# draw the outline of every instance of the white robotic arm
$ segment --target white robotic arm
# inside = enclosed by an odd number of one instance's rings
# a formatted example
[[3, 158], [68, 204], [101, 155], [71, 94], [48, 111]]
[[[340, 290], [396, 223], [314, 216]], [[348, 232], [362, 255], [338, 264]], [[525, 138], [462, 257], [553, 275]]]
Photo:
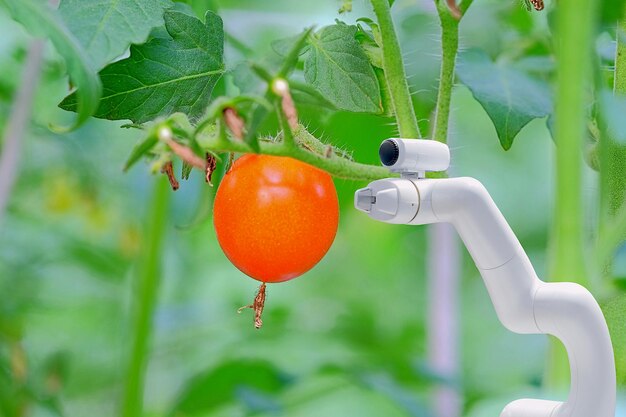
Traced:
[[565, 403], [530, 399], [517, 400], [506, 406], [500, 417], [614, 417], [615, 410], [616, 384], [613, 350], [607, 326], [600, 308], [591, 294], [582, 286], [571, 283], [545, 283], [538, 278], [524, 250], [510, 227], [482, 184], [473, 178], [424, 179], [424, 172], [431, 170], [446, 170], [449, 163], [449, 151], [446, 145], [434, 141], [389, 139], [380, 146], [381, 161], [393, 171], [402, 173], [402, 177], [374, 181], [366, 188], [358, 190], [355, 195], [355, 207], [377, 220], [390, 223], [419, 225], [446, 222], [454, 225], [481, 273], [497, 314], [503, 325], [513, 332], [527, 334], [550, 334], [558, 338], [567, 348], [571, 371], [571, 387], [569, 399]]

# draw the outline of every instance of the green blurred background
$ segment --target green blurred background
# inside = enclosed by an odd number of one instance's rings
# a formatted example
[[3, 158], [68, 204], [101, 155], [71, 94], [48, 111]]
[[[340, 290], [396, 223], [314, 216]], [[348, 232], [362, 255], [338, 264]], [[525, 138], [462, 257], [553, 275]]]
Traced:
[[[237, 315], [237, 308], [250, 302], [258, 285], [230, 264], [218, 246], [209, 212], [211, 190], [196, 174], [173, 195], [163, 254], [164, 272], [158, 300], [145, 391], [145, 409], [148, 416], [212, 416], [375, 417], [434, 416], [434, 392], [444, 386], [459, 393], [464, 417], [497, 416], [507, 402], [525, 396], [541, 397], [548, 338], [512, 334], [499, 324], [483, 283], [467, 252], [462, 248], [462, 278], [459, 290], [459, 371], [454, 377], [440, 375], [429, 365], [427, 305], [427, 279], [427, 228], [378, 224], [352, 208], [353, 191], [365, 184], [337, 179], [342, 218], [335, 244], [320, 264], [301, 278], [269, 287], [263, 330], [254, 330], [250, 311]], [[47, 124], [67, 117], [56, 105], [68, 92], [63, 61], [49, 45], [30, 129], [25, 137], [19, 174], [0, 233], [0, 415], [11, 417], [16, 402], [22, 416], [111, 416], [119, 412], [132, 329], [130, 309], [136, 260], [145, 241], [143, 230], [154, 180], [144, 163], [123, 174], [121, 167], [142, 133], [118, 127], [124, 123], [93, 120], [77, 131], [62, 135], [51, 133]], [[553, 143], [543, 120], [532, 121], [521, 133], [511, 151], [503, 152], [488, 116], [464, 86], [454, 88], [451, 125], [452, 175], [474, 176], [485, 184], [527, 251], [539, 275], [544, 277], [552, 200]], [[355, 1], [353, 13], [339, 16], [337, 0], [301, 1], [224, 0], [191, 2], [197, 10], [217, 6], [228, 33], [251, 47], [256, 57], [272, 61], [271, 41], [298, 33], [304, 26], [331, 24], [337, 17], [349, 23], [372, 14], [366, 1]], [[553, 63], [545, 52], [549, 37], [547, 13], [528, 13], [515, 1], [477, 0], [461, 25], [461, 47], [480, 47], [499, 60], [529, 66], [549, 78]], [[393, 10], [423, 131], [435, 102], [439, 61], [439, 25], [431, 1], [397, 0]], [[395, 134], [390, 118], [346, 113], [332, 114], [301, 106], [301, 120], [325, 140], [352, 151], [357, 161], [377, 164], [378, 142]], [[0, 14], [0, 123], [5, 126], [30, 39], [19, 25]], [[586, 202], [598, 201], [595, 174], [589, 169]], [[227, 44], [227, 65], [233, 69], [244, 57]], [[24, 383], [12, 380], [16, 370], [22, 373]], [[610, 38], [598, 47], [611, 49]], [[531, 57], [518, 60], [520, 51]]]

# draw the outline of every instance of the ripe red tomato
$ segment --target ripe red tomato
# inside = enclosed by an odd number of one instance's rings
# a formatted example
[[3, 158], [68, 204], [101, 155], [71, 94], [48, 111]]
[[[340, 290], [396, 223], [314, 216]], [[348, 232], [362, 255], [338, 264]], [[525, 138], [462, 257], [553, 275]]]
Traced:
[[214, 206], [214, 225], [219, 243], [229, 260], [240, 270], [254, 279], [267, 283], [287, 281], [305, 273], [320, 261], [331, 246], [337, 231], [339, 212], [336, 190], [329, 174], [315, 167], [289, 157], [247, 154], [235, 161], [231, 169], [222, 180], [216, 195]]

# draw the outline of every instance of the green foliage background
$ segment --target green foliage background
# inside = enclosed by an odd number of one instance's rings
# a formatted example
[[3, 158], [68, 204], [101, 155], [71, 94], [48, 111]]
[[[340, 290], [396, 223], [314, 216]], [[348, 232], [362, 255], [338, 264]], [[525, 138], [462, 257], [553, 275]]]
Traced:
[[[499, 324], [479, 275], [466, 251], [463, 256], [460, 324], [462, 375], [457, 381], [441, 380], [426, 364], [426, 228], [376, 223], [352, 208], [352, 195], [364, 183], [337, 179], [341, 208], [340, 228], [333, 248], [315, 269], [293, 282], [270, 286], [262, 331], [254, 330], [250, 314], [236, 315], [237, 308], [250, 302], [258, 284], [232, 267], [218, 246], [210, 218], [211, 190], [197, 174], [171, 196], [163, 246], [164, 277], [156, 307], [145, 391], [145, 416], [388, 416], [431, 416], [432, 389], [442, 385], [456, 386], [464, 396], [464, 415], [471, 417], [498, 415], [503, 405], [521, 396], [540, 396], [548, 341], [544, 336], [523, 336], [510, 333]], [[93, 119], [72, 133], [58, 134], [50, 131], [47, 124], [70, 125], [72, 116], [56, 107], [68, 92], [64, 60], [49, 46], [32, 122], [26, 138], [20, 174], [0, 236], [0, 416], [112, 416], [119, 411], [132, 326], [130, 306], [138, 255], [147, 242], [144, 230], [154, 182], [145, 164], [140, 164], [123, 174], [122, 165], [142, 134], [138, 130], [118, 128], [124, 123]], [[547, 276], [547, 241], [553, 202], [553, 143], [545, 119], [551, 108], [551, 91], [541, 83], [553, 80], [554, 63], [548, 53], [551, 37], [547, 13], [527, 13], [516, 1], [477, 0], [460, 27], [462, 49], [481, 48], [494, 62], [494, 77], [503, 71], [534, 75], [533, 88], [546, 89], [539, 103], [522, 100], [520, 113], [530, 121], [519, 133], [495, 128], [485, 110], [499, 112], [498, 101], [479, 104], [474, 97], [481, 86], [454, 87], [450, 139], [453, 158], [450, 174], [476, 177], [484, 183], [523, 244], [540, 276]], [[312, 24], [333, 24], [339, 4], [333, 0], [311, 2], [238, 0], [220, 1], [197, 0], [189, 2], [200, 16], [209, 8], [218, 8], [228, 34], [246, 44], [252, 57], [280, 61], [271, 42], [290, 37]], [[430, 2], [397, 0], [393, 10], [422, 131], [429, 132], [425, 120], [434, 109], [439, 65], [439, 23]], [[301, 121], [321, 138], [351, 151], [358, 162], [376, 164], [379, 141], [396, 134], [390, 118], [358, 113], [321, 111], [318, 105], [299, 104]], [[4, 11], [0, 15], [0, 128], [5, 126], [30, 37]], [[586, 167], [585, 199], [590, 213], [598, 209], [597, 173]], [[622, 248], [613, 264], [617, 287], [626, 288], [626, 249]], [[339, 17], [349, 23], [372, 12], [365, 3], [355, 2], [353, 13]], [[227, 62], [236, 63], [248, 58], [231, 43], [226, 43]], [[620, 318], [621, 302], [609, 303], [608, 311]], [[15, 381], [15, 366], [25, 369], [24, 381]], [[606, 38], [597, 48], [607, 48], [610, 61], [612, 39]], [[263, 132], [274, 131], [275, 121], [261, 126]], [[101, 58], [117, 51], [89, 51]], [[138, 40], [150, 28], [138, 27]]]

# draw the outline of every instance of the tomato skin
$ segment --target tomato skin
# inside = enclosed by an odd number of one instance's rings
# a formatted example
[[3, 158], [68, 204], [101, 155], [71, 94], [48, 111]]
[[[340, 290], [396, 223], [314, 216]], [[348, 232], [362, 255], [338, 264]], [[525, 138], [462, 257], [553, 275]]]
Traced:
[[339, 210], [337, 195], [331, 176], [324, 171], [293, 158], [263, 155], [247, 154], [236, 160], [231, 169], [223, 178], [216, 195], [214, 205], [214, 224], [219, 244], [230, 261], [244, 273], [257, 280], [269, 283], [287, 281], [305, 273], [320, 261], [333, 243], [338, 226]]

